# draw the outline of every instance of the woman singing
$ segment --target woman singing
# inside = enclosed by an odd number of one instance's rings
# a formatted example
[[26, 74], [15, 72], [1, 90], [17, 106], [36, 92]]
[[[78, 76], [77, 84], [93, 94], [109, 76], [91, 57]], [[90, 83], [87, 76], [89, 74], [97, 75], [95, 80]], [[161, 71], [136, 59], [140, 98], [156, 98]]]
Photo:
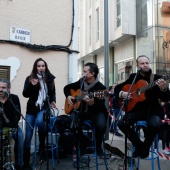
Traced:
[[[50, 103], [51, 107], [56, 108], [55, 84], [54, 82], [55, 76], [50, 73], [47, 63], [41, 58], [38, 58], [34, 63], [32, 71], [30, 75], [26, 78], [23, 91], [23, 96], [27, 98], [28, 98], [26, 113], [26, 120], [33, 128], [34, 126], [36, 121], [38, 129], [39, 140], [39, 144], [40, 162], [42, 159], [42, 154], [44, 150], [45, 146], [45, 121], [43, 117], [44, 114], [48, 106], [48, 103]], [[24, 167], [29, 169], [31, 140], [33, 135], [33, 129], [31, 129], [29, 125], [26, 122], [26, 131], [24, 143]]]

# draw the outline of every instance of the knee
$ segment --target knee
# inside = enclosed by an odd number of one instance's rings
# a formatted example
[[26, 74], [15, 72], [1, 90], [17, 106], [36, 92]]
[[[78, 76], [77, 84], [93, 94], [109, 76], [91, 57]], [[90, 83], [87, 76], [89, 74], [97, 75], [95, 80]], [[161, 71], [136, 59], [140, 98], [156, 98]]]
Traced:
[[37, 120], [36, 122], [36, 126], [39, 127], [45, 126], [44, 122], [41, 120]]
[[119, 129], [123, 129], [124, 125], [124, 121], [123, 118], [119, 120], [117, 126], [118, 124]]
[[158, 131], [160, 127], [160, 118], [158, 116], [154, 116], [156, 117], [153, 117], [152, 122], [151, 120], [149, 125], [150, 127], [151, 128]]

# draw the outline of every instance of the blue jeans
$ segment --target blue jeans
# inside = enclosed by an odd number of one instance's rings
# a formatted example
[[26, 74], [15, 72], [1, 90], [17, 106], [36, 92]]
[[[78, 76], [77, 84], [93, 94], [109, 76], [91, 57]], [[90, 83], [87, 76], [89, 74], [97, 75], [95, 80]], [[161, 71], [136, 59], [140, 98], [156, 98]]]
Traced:
[[[23, 164], [23, 133], [20, 127], [18, 125], [18, 138], [16, 138], [17, 136], [17, 129], [15, 128], [12, 129], [12, 138], [15, 140], [14, 153], [15, 151], [15, 160], [19, 159], [18, 160], [18, 165], [22, 166]], [[16, 143], [17, 144], [18, 141], [18, 147], [17, 147]], [[17, 154], [18, 152], [18, 155], [16, 155]], [[16, 165], [16, 162], [15, 163]]]
[[116, 119], [114, 123], [114, 132], [117, 133], [118, 131], [118, 125], [117, 127], [118, 119], [117, 121], [118, 117], [117, 117], [120, 111], [120, 109], [114, 109], [113, 114], [114, 112], [114, 116]]
[[[43, 118], [43, 117], [45, 110], [42, 111], [41, 111], [36, 115], [26, 114], [26, 120], [34, 129], [35, 124], [35, 120], [38, 128], [38, 132], [43, 133], [45, 133], [45, 124]], [[26, 131], [24, 144], [24, 148], [26, 148], [26, 149], [31, 147], [31, 142], [33, 134], [33, 129], [31, 129], [29, 125], [26, 122]]]

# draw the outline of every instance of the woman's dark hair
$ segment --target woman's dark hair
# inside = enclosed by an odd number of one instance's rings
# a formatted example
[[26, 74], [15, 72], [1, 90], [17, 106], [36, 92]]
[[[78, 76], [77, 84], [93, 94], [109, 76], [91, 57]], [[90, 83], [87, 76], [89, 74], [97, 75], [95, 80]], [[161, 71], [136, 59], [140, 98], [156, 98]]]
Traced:
[[[46, 62], [46, 61], [41, 58], [39, 58], [36, 60], [35, 61], [33, 65], [33, 68], [29, 78], [29, 81], [31, 81], [31, 79], [37, 78], [37, 64], [39, 61], [43, 61], [45, 65], [45, 78], [44, 79], [47, 84], [48, 82], [47, 83], [48, 77], [53, 76], [50, 71], [49, 72], [48, 66]], [[54, 79], [52, 82], [51, 88], [54, 89]], [[38, 86], [41, 86], [39, 84], [38, 82]]]
[[85, 66], [89, 66], [91, 68], [89, 69], [90, 73], [94, 72], [94, 77], [96, 78], [99, 72], [98, 66], [96, 64], [89, 62], [84, 65]]
[[45, 65], [45, 71], [46, 75], [45, 73], [45, 79], [47, 74], [48, 75], [51, 74], [48, 68], [48, 66], [46, 62], [46, 61], [41, 58], [37, 58], [39, 59], [35, 60], [35, 62], [34, 62], [32, 71], [30, 75], [30, 79], [35, 78], [35, 76], [38, 77], [36, 76], [37, 72], [37, 64], [39, 61], [43, 61]]

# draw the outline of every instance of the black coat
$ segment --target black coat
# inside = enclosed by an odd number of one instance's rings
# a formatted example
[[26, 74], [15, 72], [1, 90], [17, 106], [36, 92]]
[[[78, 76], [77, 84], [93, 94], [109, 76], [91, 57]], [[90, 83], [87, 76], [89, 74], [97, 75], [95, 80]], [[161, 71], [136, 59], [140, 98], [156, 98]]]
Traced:
[[8, 99], [4, 102], [6, 103], [1, 103], [0, 101], [0, 107], [3, 106], [4, 112], [7, 118], [10, 122], [8, 123], [6, 123], [4, 118], [1, 114], [0, 117], [0, 124], [4, 126], [2, 127], [17, 127], [19, 119], [20, 119], [21, 108], [20, 105], [19, 97], [17, 95], [11, 94], [10, 94]]
[[[169, 88], [164, 92], [160, 90], [160, 88], [156, 85], [145, 91], [146, 100], [136, 103], [136, 104], [130, 112], [141, 113], [145, 114], [160, 115], [163, 110], [158, 101], [158, 99], [161, 99], [161, 101], [166, 101], [170, 100], [170, 93]], [[125, 85], [130, 84], [132, 84], [133, 81], [136, 74], [137, 73], [132, 73], [129, 78], [124, 82], [120, 84], [115, 87], [115, 93], [119, 94], [119, 93]], [[143, 77], [140, 73], [137, 77], [135, 83], [136, 83], [140, 80], [145, 80], [149, 85], [150, 81], [151, 69], [147, 76]], [[155, 74], [154, 77], [154, 81], [160, 79], [162, 76]], [[129, 103], [130, 105], [130, 100]]]
[[[98, 113], [100, 112], [104, 112], [106, 116], [108, 114], [107, 111], [106, 107], [105, 106], [105, 99], [94, 98], [94, 105], [90, 106], [88, 106], [88, 108], [87, 113], [92, 114]], [[80, 80], [74, 83], [69, 84], [64, 87], [64, 93], [66, 97], [67, 98], [70, 94], [71, 96], [70, 89], [73, 89], [75, 91], [79, 89], [80, 89], [81, 85], [81, 80], [80, 82], [81, 78]], [[91, 89], [89, 89], [88, 93], [97, 91], [101, 90], [105, 90], [106, 88], [102, 83], [98, 81]], [[84, 86], [83, 85], [82, 90], [84, 90]]]
[[[24, 93], [22, 93], [24, 97], [29, 98], [27, 104], [26, 114], [36, 115], [40, 110], [40, 108], [35, 105], [36, 102], [38, 98], [40, 86], [39, 82], [38, 84], [34, 86], [29, 80], [29, 76], [28, 76], [25, 81], [23, 92]], [[49, 100], [50, 104], [52, 101], [56, 102], [56, 100], [55, 85], [53, 89], [52, 86], [52, 82], [53, 82], [55, 78], [51, 73], [48, 77], [48, 79], [46, 84], [47, 84]]]

